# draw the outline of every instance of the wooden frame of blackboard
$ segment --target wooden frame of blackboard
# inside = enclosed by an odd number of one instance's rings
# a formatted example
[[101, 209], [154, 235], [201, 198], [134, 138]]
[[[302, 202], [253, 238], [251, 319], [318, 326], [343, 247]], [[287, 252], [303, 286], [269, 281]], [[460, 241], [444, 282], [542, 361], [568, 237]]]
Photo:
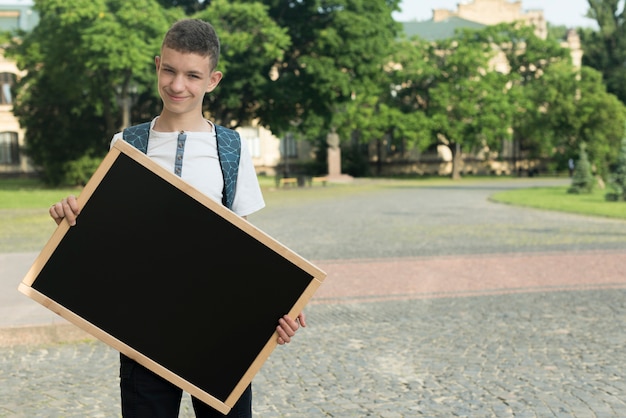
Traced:
[[74, 227], [61, 222], [17, 288], [22, 293], [226, 415], [277, 345], [276, 326], [281, 315], [297, 316], [326, 277], [326, 273], [247, 221], [201, 193], [124, 141], [117, 140], [78, 197], [81, 212]]

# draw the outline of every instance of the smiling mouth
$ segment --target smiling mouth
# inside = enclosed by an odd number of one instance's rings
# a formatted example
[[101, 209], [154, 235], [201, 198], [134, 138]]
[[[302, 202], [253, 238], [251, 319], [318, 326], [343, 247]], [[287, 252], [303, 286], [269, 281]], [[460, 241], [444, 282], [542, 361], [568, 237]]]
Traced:
[[170, 100], [175, 101], [182, 101], [186, 99], [186, 97], [182, 96], [180, 96], [168, 95], [170, 99]]

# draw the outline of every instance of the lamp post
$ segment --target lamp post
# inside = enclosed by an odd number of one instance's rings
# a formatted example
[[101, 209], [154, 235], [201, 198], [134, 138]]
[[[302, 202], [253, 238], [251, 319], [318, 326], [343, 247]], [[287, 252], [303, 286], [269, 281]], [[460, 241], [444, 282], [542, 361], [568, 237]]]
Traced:
[[127, 83], [122, 86], [116, 87], [117, 99], [118, 103], [121, 107], [122, 124], [121, 129], [128, 127], [131, 123], [131, 113], [132, 105], [134, 105], [136, 99], [137, 89], [137, 85], [134, 83]]

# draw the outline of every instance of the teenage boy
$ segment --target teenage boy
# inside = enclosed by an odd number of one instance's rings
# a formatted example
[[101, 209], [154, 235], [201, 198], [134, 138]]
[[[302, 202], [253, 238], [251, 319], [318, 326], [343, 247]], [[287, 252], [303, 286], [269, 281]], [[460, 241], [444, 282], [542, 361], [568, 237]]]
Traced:
[[[158, 89], [163, 105], [161, 113], [150, 122], [146, 154], [157, 162], [175, 173], [203, 193], [219, 202], [223, 202], [225, 183], [220, 163], [215, 125], [202, 116], [203, 97], [214, 90], [222, 79], [222, 73], [216, 70], [220, 51], [219, 39], [213, 27], [208, 23], [198, 19], [183, 19], [172, 25], [163, 39], [160, 56], [155, 57]], [[178, 417], [182, 395], [182, 390], [124, 355], [120, 354], [120, 382], [123, 417]], [[250, 154], [244, 140], [242, 140], [237, 178], [232, 199], [228, 204], [231, 210], [244, 218], [265, 206]], [[79, 214], [79, 209], [75, 196], [69, 196], [50, 207], [49, 213], [58, 225], [64, 219], [73, 227]], [[306, 326], [305, 316], [302, 312], [294, 321], [286, 315], [278, 319], [277, 332], [278, 344], [282, 345], [290, 342], [298, 329]], [[252, 417], [252, 393], [249, 385], [227, 417]], [[197, 417], [225, 417], [221, 413], [192, 396], [193, 407]], [[125, 136], [122, 131], [113, 136], [112, 144]]]

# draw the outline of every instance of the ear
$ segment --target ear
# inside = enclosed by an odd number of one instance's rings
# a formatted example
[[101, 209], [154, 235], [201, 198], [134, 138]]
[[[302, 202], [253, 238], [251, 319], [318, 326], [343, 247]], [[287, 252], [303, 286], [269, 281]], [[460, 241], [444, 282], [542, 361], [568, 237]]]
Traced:
[[155, 65], [157, 73], [159, 71], [161, 59], [160, 56], [155, 56]]
[[206, 90], [206, 94], [214, 90], [222, 79], [223, 73], [219, 71], [213, 71], [210, 76], [210, 80]]

